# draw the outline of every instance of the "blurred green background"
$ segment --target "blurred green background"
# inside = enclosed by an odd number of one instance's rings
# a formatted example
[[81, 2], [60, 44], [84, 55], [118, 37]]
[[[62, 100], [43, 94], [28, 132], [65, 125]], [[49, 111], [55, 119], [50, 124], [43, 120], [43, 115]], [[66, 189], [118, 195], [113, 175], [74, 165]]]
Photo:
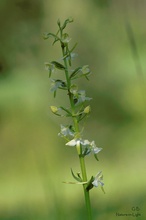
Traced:
[[[62, 181], [72, 181], [70, 167], [76, 172], [80, 171], [78, 159], [75, 149], [65, 147], [63, 140], [57, 136], [63, 120], [56, 117], [49, 110], [50, 105], [61, 105], [63, 97], [62, 92], [55, 100], [50, 92], [50, 81], [44, 67], [44, 62], [58, 59], [61, 55], [58, 45], [52, 47], [51, 41], [44, 41], [42, 37], [44, 32], [56, 32], [57, 28], [56, 22], [59, 17], [62, 21], [72, 15], [74, 22], [67, 27], [73, 43], [79, 42], [76, 51], [79, 57], [73, 62], [76, 66], [89, 64], [92, 74], [88, 83], [85, 79], [79, 81], [79, 87], [86, 90], [87, 96], [92, 97], [91, 106], [92, 110], [90, 118], [86, 122], [84, 137], [93, 141], [104, 150], [100, 154], [98, 164], [91, 155], [86, 159], [89, 177], [96, 174], [99, 170], [103, 170], [106, 195], [99, 188], [91, 190], [91, 197], [94, 219], [106, 219], [111, 220], [118, 219], [117, 213], [140, 213], [139, 219], [145, 219], [146, 179], [145, 175], [146, 139], [146, 100], [145, 96], [146, 48], [146, 30], [145, 26], [146, 20], [146, 0], [121, 1], [113, 0], [76, 0], [72, 1], [66, 0], [12, 0], [0, 0], [0, 7], [0, 137], [0, 220], [45, 220], [49, 219], [56, 220], [76, 220], [85, 219], [86, 214], [84, 204], [83, 192], [81, 186], [63, 184]], [[138, 211], [133, 211], [131, 207], [139, 207]], [[132, 219], [126, 216], [119, 219]]]

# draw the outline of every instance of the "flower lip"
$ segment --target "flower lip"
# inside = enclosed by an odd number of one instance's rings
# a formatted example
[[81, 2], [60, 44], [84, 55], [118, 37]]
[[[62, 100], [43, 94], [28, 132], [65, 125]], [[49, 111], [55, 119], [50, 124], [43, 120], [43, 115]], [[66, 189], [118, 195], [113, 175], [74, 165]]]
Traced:
[[103, 181], [102, 183], [103, 177], [102, 173], [101, 175], [102, 171], [99, 171], [95, 177], [94, 181], [92, 183], [93, 186], [98, 187], [100, 185], [102, 186], [100, 187], [104, 186], [104, 185]]
[[74, 139], [73, 139], [65, 144], [68, 146], [76, 146], [77, 145], [77, 141]]
[[68, 146], [75, 146], [80, 144], [84, 146], [89, 145], [90, 145], [90, 142], [87, 140], [77, 139], [73, 139], [65, 144]]
[[93, 147], [93, 153], [95, 154], [99, 153], [102, 149], [102, 148], [95, 147], [94, 149]]

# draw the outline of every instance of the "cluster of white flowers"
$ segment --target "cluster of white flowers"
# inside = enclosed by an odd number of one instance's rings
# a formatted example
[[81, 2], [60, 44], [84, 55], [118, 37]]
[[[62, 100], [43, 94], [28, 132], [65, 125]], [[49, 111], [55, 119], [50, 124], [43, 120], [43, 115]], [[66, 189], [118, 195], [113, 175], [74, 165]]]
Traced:
[[87, 155], [88, 154], [91, 152], [93, 152], [93, 154], [97, 154], [98, 153], [102, 150], [102, 148], [98, 148], [93, 140], [92, 142], [91, 142], [87, 140], [79, 139], [73, 139], [65, 144], [68, 146], [81, 146], [82, 148], [82, 150], [83, 154]]

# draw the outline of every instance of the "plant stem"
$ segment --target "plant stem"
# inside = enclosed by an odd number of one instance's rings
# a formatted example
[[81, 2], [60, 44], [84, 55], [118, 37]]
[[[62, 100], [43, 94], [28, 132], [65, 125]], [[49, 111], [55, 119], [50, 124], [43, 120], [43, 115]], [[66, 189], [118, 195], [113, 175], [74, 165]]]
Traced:
[[[74, 116], [75, 114], [75, 106], [73, 98], [73, 95], [70, 91], [71, 81], [70, 82], [68, 67], [67, 60], [68, 59], [64, 58], [65, 71], [65, 73], [68, 89], [68, 93], [71, 107], [72, 113], [72, 117], [75, 129], [75, 131], [78, 135], [78, 138], [80, 138], [80, 131], [78, 121], [76, 116]], [[88, 220], [92, 220], [91, 206], [90, 199], [89, 191], [86, 190], [86, 188], [87, 184], [83, 184], [84, 195], [85, 199], [87, 214], [88, 216]], [[79, 157], [81, 170], [82, 174], [83, 182], [87, 182], [87, 178], [86, 169], [85, 163], [84, 156], [78, 153]], [[63, 57], [67, 56], [66, 55], [64, 46], [60, 46], [62, 47], [62, 51]], [[62, 33], [61, 34], [62, 36]]]
[[[91, 205], [90, 200], [90, 196], [89, 191], [86, 190], [86, 188], [87, 184], [84, 184], [83, 187], [85, 200], [88, 217], [88, 220], [92, 220]], [[87, 181], [87, 176], [86, 172], [85, 161], [83, 156], [79, 156], [80, 161], [80, 165], [82, 173], [83, 181], [87, 182], [85, 181]]]

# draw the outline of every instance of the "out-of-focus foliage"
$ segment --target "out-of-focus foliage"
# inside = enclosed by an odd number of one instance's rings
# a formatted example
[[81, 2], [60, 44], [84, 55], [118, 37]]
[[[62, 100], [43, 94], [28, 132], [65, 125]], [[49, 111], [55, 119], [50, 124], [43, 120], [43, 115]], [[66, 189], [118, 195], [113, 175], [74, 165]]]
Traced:
[[[0, 220], [27, 219], [33, 220], [58, 219], [85, 219], [82, 190], [79, 186], [66, 185], [61, 182], [71, 180], [70, 167], [79, 172], [78, 159], [74, 150], [64, 146], [64, 142], [57, 136], [62, 120], [51, 114], [49, 106], [63, 105], [67, 99], [61, 94], [54, 100], [50, 91], [50, 81], [44, 67], [44, 63], [61, 57], [57, 44], [53, 50], [51, 43], [43, 40], [43, 32], [56, 32], [56, 22], [58, 18], [62, 20], [71, 16], [76, 20], [68, 29], [73, 44], [78, 42], [76, 50], [78, 54], [74, 61], [74, 67], [88, 64], [92, 72], [89, 83], [85, 84], [84, 80], [79, 81], [80, 89], [86, 89], [88, 96], [94, 98], [91, 102], [91, 115], [86, 122], [84, 133], [89, 140], [95, 139], [103, 150], [100, 155], [98, 166], [96, 162], [91, 161], [90, 155], [87, 159], [89, 175], [98, 172], [101, 168], [104, 175], [106, 195], [104, 195], [97, 189], [91, 193], [91, 200], [93, 204], [94, 219], [117, 219], [116, 213], [131, 213], [133, 205], [140, 208], [141, 219], [144, 219], [145, 186], [146, 182], [145, 173], [145, 156], [146, 152], [145, 145], [146, 123], [145, 119], [146, 109], [145, 89], [146, 55], [146, 46], [145, 41], [146, 37], [145, 24], [146, 16], [145, 12], [146, 0], [137, 1], [97, 0], [88, 1], [76, 0], [71, 2], [66, 0], [59, 1], [31, 0], [1, 0], [0, 5], [0, 87]], [[135, 52], [125, 26], [129, 23], [136, 45], [138, 56], [135, 56]], [[139, 73], [139, 65], [142, 71]]]
[[96, 7], [101, 7], [102, 8], [107, 7], [111, 4], [111, 0], [94, 0], [94, 3], [98, 6]]
[[31, 0], [33, 1], [25, 0], [18, 0], [10, 1], [8, 0], [4, 1], [2, 0], [0, 4], [0, 20], [1, 32], [0, 36], [1, 48], [0, 60], [1, 74], [9, 74], [8, 71], [17, 66], [24, 65], [28, 65], [28, 59], [32, 59], [32, 56], [37, 56], [38, 52], [38, 43], [39, 45], [38, 37], [40, 33], [41, 22], [43, 14], [43, 8], [42, 1], [38, 0], [37, 1]]

